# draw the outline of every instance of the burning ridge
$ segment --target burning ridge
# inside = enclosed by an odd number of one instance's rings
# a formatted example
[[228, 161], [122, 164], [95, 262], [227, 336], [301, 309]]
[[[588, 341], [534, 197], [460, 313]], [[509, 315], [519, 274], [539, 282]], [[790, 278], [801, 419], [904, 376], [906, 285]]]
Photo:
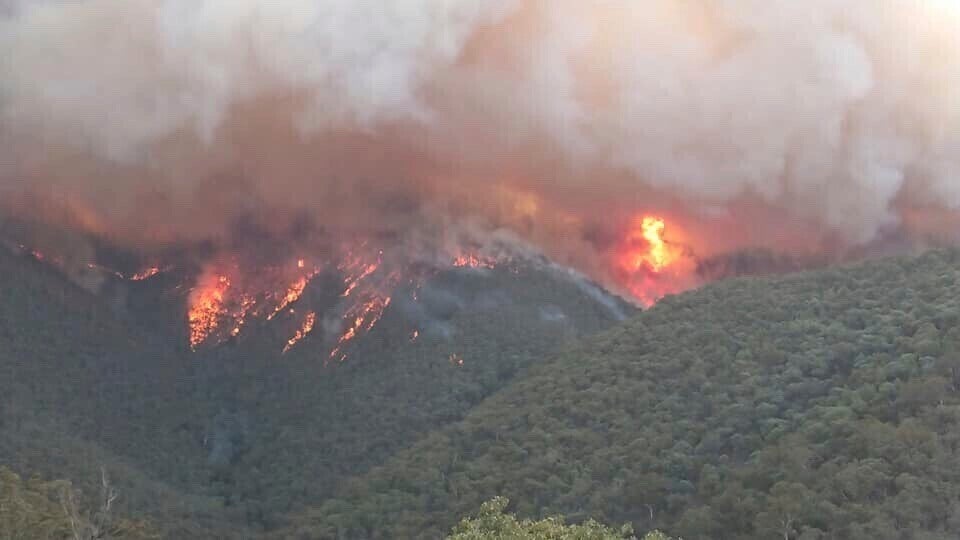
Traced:
[[[518, 261], [548, 260], [541, 253], [514, 237], [457, 232], [444, 237], [422, 237], [414, 250], [410, 240], [375, 234], [356, 235], [353, 241], [335, 240], [326, 234], [272, 233], [247, 224], [236, 227], [232, 236], [216, 245], [172, 250], [173, 255], [158, 253], [118, 268], [94, 249], [76, 261], [21, 242], [11, 242], [8, 247], [58, 269], [82, 284], [92, 280], [75, 276], [78, 269], [107, 280], [146, 284], [168, 275], [184, 304], [185, 343], [194, 352], [241, 338], [250, 326], [273, 323], [285, 334], [279, 347], [283, 354], [320, 332], [320, 341], [330, 346], [323, 361], [343, 362], [349, 355], [348, 350], [357, 338], [373, 330], [397, 294], [409, 295], [414, 303], [425, 280], [441, 271], [455, 269], [486, 271], [504, 267], [516, 271]], [[716, 279], [731, 270], [715, 259], [698, 262], [679, 230], [662, 215], [637, 214], [610, 243], [602, 264], [611, 269], [617, 291], [639, 305], [650, 306], [664, 296], [692, 287], [691, 275]], [[590, 296], [607, 305], [614, 319], [625, 317], [619, 306], [610, 303], [607, 294], [589, 283], [581, 273], [570, 270], [568, 277], [577, 281]], [[319, 289], [326, 290], [335, 308], [322, 308], [303, 298], [318, 294]], [[415, 342], [423, 328], [409, 330], [409, 339]]]
[[[450, 255], [445, 265], [424, 263], [390, 255], [368, 242], [360, 242], [355, 245], [342, 245], [329, 256], [310, 260], [299, 257], [284, 265], [257, 269], [247, 274], [235, 263], [209, 262], [188, 295], [187, 308], [190, 348], [214, 346], [230, 338], [238, 337], [245, 325], [255, 320], [270, 321], [280, 316], [296, 321], [296, 328], [285, 342], [281, 352], [286, 353], [317, 330], [324, 328], [332, 345], [325, 360], [341, 362], [348, 358], [347, 348], [360, 336], [373, 330], [401, 287], [415, 298], [420, 285], [431, 275], [446, 268], [470, 268], [491, 269], [508, 262], [506, 255], [498, 258], [473, 252]], [[314, 279], [322, 275], [331, 276], [337, 292], [337, 315], [320, 322], [317, 310], [308, 308], [301, 311], [298, 305]]]

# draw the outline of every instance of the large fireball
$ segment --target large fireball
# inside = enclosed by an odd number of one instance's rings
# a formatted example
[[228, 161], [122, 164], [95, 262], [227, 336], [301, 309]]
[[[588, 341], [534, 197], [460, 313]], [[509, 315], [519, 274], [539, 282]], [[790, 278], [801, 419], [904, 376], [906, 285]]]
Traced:
[[683, 243], [667, 238], [668, 227], [665, 219], [655, 215], [641, 215], [632, 219], [623, 238], [616, 251], [614, 264], [619, 280], [631, 296], [645, 306], [651, 305], [667, 294], [678, 292], [684, 289], [686, 280], [689, 276], [690, 262]]

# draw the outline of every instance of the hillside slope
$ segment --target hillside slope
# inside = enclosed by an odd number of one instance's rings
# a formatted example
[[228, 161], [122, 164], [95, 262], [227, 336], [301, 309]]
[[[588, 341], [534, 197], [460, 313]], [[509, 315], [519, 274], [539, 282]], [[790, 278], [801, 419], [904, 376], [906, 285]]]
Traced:
[[457, 518], [495, 495], [507, 495], [523, 517], [565, 512], [574, 519], [592, 516], [609, 523], [632, 521], [639, 531], [656, 528], [687, 539], [948, 539], [960, 529], [960, 291], [960, 252], [939, 250], [916, 258], [891, 259], [779, 278], [733, 280], [665, 300], [652, 309], [533, 368], [530, 373], [480, 404], [462, 421], [433, 434], [343, 491], [339, 498], [299, 517], [288, 538], [439, 538]]
[[415, 303], [399, 292], [379, 323], [350, 349], [346, 361], [329, 360], [323, 332], [317, 332], [284, 356], [274, 340], [254, 336], [234, 347], [223, 347], [197, 357], [209, 366], [209, 386], [223, 408], [224, 432], [234, 439], [229, 445], [229, 456], [215, 469], [214, 488], [231, 504], [243, 505], [252, 526], [266, 530], [276, 527], [282, 514], [329, 498], [349, 479], [381, 464], [428, 433], [462, 418], [475, 406], [559, 346], [615, 325], [619, 316], [570, 279], [531, 266], [488, 270], [460, 269], [440, 273], [423, 286]]
[[[280, 354], [287, 335], [275, 330], [275, 321], [247, 329], [241, 339], [192, 353], [184, 342], [182, 292], [172, 274], [137, 283], [110, 283], [99, 296], [74, 284], [55, 269], [29, 256], [0, 250], [0, 462], [25, 475], [72, 479], [94, 494], [101, 465], [107, 468], [123, 493], [123, 511], [161, 521], [161, 530], [175, 538], [250, 535], [282, 525], [286, 512], [326, 500], [348, 479], [380, 464], [427, 433], [462, 418], [475, 405], [562, 344], [612, 326], [631, 309], [584, 282], [542, 264], [495, 269], [456, 269], [438, 274], [422, 286], [417, 299], [395, 300], [373, 330], [354, 341], [344, 362], [328, 361], [330, 334], [322, 327], [287, 354]], [[298, 302], [324, 303], [331, 294], [318, 283]]]
[[64, 279], [60, 274], [37, 261], [0, 250], [0, 397], [0, 466], [6, 465], [26, 475], [70, 479], [88, 495], [97, 494], [101, 466], [106, 468], [122, 496], [116, 502], [121, 513], [150, 516], [175, 535], [207, 535], [214, 531], [231, 531], [230, 518], [217, 500], [198, 493], [190, 495], [179, 487], [196, 485], [205, 467], [203, 454], [192, 450], [192, 442], [179, 427], [186, 418], [204, 417], [209, 406], [197, 397], [200, 391], [190, 366], [159, 341], [148, 337], [94, 296]]

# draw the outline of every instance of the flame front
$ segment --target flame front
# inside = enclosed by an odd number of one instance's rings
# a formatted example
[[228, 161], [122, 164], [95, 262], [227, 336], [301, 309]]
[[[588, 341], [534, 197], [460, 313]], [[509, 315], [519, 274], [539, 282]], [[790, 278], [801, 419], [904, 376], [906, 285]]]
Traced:
[[341, 362], [347, 358], [344, 348], [358, 336], [373, 329], [391, 302], [391, 294], [404, 278], [404, 273], [399, 270], [384, 272], [383, 251], [378, 249], [375, 253], [364, 249], [366, 244], [362, 243], [355, 249], [347, 249], [338, 268], [344, 275], [343, 279], [344, 289], [339, 296], [349, 302], [343, 313], [343, 329], [328, 355], [328, 359], [338, 358]]
[[298, 279], [289, 287], [277, 306], [270, 315], [268, 315], [267, 320], [271, 320], [281, 311], [294, 302], [296, 302], [302, 295], [310, 278], [314, 276], [304, 276]]
[[292, 337], [288, 339], [281, 353], [286, 353], [295, 345], [309, 334], [312, 330], [314, 326], [316, 318], [315, 312], [312, 311], [308, 312], [302, 325]]
[[188, 313], [189, 339], [191, 348], [195, 349], [216, 331], [220, 324], [221, 319], [227, 314], [224, 304], [225, 296], [230, 286], [230, 280], [225, 275], [212, 275], [206, 279], [192, 291]]
[[[270, 267], [253, 272], [242, 270], [237, 262], [210, 262], [188, 298], [188, 318], [191, 348], [195, 350], [201, 344], [208, 341], [220, 342], [227, 337], [237, 337], [250, 319], [263, 317], [269, 321], [301, 298], [311, 279], [319, 273], [319, 268], [314, 268], [305, 274], [302, 270], [306, 263], [299, 258], [295, 264], [297, 276], [293, 277], [288, 267]], [[153, 268], [137, 275], [154, 275]]]
[[[296, 246], [285, 261], [265, 263], [262, 257], [247, 257], [244, 251], [221, 251], [205, 261], [202, 272], [188, 294], [186, 314], [190, 349], [196, 350], [203, 344], [216, 345], [273, 320], [287, 330], [284, 353], [300, 342], [314, 329], [318, 316], [328, 325], [341, 316], [339, 333], [326, 338], [330, 358], [346, 359], [347, 347], [376, 326], [390, 304], [391, 296], [400, 284], [409, 285], [409, 292], [414, 302], [418, 301], [419, 287], [428, 277], [453, 268], [501, 269], [518, 273], [523, 255], [506, 245], [459, 235], [432, 247], [423, 257], [407, 258], [402, 245], [394, 249], [380, 237], [361, 237], [344, 243]], [[650, 305], [666, 294], [685, 288], [691, 280], [687, 278], [692, 249], [687, 249], [674, 224], [657, 215], [638, 215], [625, 226], [620, 242], [596, 247], [599, 255], [592, 277], [616, 285], [621, 292], [627, 292], [642, 304]], [[87, 267], [130, 281], [142, 281], [178, 267], [155, 260], [131, 274], [117, 272], [94, 261], [85, 261]], [[17, 244], [22, 252], [57, 267], [59, 259], [55, 253], [43, 253], [24, 244]], [[323, 270], [330, 278], [307, 300], [302, 299], [312, 281]], [[340, 298], [322, 309], [310, 304], [325, 297], [327, 292]], [[524, 215], [542, 213], [533, 200], [524, 203]], [[419, 338], [419, 330], [413, 329], [408, 337], [411, 343]], [[175, 286], [178, 291], [191, 285], [185, 282]], [[164, 286], [170, 280], [159, 280], [156, 286]], [[299, 327], [291, 326], [294, 317], [300, 323]]]
[[376, 261], [372, 262], [364, 262], [361, 257], [350, 255], [347, 261], [341, 264], [338, 268], [347, 274], [343, 281], [347, 288], [341, 293], [341, 297], [347, 297], [362, 283], [360, 282], [375, 272], [380, 267], [380, 256], [382, 256], [382, 251], [380, 251]]
[[347, 327], [337, 340], [337, 344], [329, 354], [329, 358], [340, 356], [341, 361], [345, 359], [346, 355], [342, 354], [343, 348], [346, 344], [358, 336], [361, 331], [370, 332], [382, 316], [385, 309], [390, 305], [391, 297], [375, 295], [369, 300], [356, 304], [348, 310], [344, 317], [347, 322]]

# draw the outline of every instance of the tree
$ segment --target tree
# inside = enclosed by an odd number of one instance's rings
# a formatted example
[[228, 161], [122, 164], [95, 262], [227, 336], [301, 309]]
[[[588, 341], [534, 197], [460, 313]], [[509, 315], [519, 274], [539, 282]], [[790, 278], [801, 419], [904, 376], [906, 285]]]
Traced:
[[54, 482], [44, 482], [32, 479], [24, 482], [17, 474], [4, 467], [0, 467], [0, 538], [14, 540], [66, 538], [69, 533], [69, 526], [64, 515], [58, 507], [52, 496], [62, 483]]
[[767, 501], [767, 510], [758, 514], [756, 520], [757, 529], [775, 534], [786, 540], [790, 540], [799, 529], [809, 504], [815, 496], [802, 484], [787, 482], [779, 482], [773, 486]]
[[119, 494], [111, 485], [105, 470], [101, 470], [101, 491], [96, 510], [86, 511], [81, 493], [67, 480], [44, 481], [37, 479], [23, 480], [7, 468], [0, 467], [0, 538], [15, 540], [57, 539], [86, 540], [126, 539], [135, 540], [158, 538], [145, 523], [118, 518], [114, 514], [114, 504]]
[[[631, 525], [625, 524], [618, 531], [592, 520], [587, 521], [579, 525], [566, 525], [562, 517], [549, 517], [539, 521], [526, 520], [518, 520], [514, 515], [505, 513], [509, 500], [504, 497], [497, 497], [487, 502], [483, 503], [476, 517], [463, 519], [454, 529], [448, 540], [490, 540], [499, 539], [532, 540], [611, 540], [636, 539]], [[655, 530], [645, 536], [643, 540], [669, 540], [666, 536]]]
[[78, 502], [79, 493], [68, 484], [62, 486], [59, 495], [60, 503], [64, 513], [67, 517], [74, 540], [92, 540], [109, 538], [119, 531], [114, 529], [113, 518], [113, 504], [119, 496], [118, 492], [111, 486], [105, 469], [101, 467], [101, 491], [97, 509], [91, 514], [83, 512]]

